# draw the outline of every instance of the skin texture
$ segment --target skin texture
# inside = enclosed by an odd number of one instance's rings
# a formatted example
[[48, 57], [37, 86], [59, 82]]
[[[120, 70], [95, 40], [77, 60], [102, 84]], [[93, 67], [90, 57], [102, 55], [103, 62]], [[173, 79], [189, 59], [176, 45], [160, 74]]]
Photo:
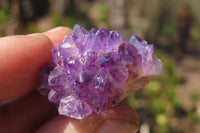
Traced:
[[[51, 50], [53, 46], [62, 41], [64, 35], [68, 34], [72, 31], [71, 30], [67, 28], [62, 28], [60, 27], [58, 28], [45, 33], [41, 33], [28, 35], [22, 35], [16, 36], [2, 37], [0, 40], [0, 85], [1, 83], [0, 90], [0, 101], [2, 101], [7, 100], [11, 98], [15, 98], [25, 94], [36, 88], [38, 80], [38, 76], [40, 68], [45, 64], [49, 62], [51, 58]], [[56, 31], [56, 34], [52, 33]]]
[[100, 115], [93, 114], [83, 120], [78, 120], [66, 117], [67, 116], [60, 116], [57, 114], [57, 110], [53, 104], [48, 101], [46, 97], [39, 95], [35, 90], [38, 84], [38, 77], [40, 68], [51, 60], [51, 50], [56, 44], [60, 43], [65, 35], [71, 33], [71, 29], [64, 27], [59, 27], [43, 33], [39, 33], [26, 35], [12, 36], [4, 37], [0, 38], [0, 129], [1, 133], [6, 133], [10, 132], [15, 133], [31, 133], [33, 132], [42, 133], [107, 133], [112, 132], [119, 133], [133, 133], [137, 130], [139, 123], [139, 119], [137, 114], [131, 107], [124, 103], [120, 103], [118, 106], [104, 110]]

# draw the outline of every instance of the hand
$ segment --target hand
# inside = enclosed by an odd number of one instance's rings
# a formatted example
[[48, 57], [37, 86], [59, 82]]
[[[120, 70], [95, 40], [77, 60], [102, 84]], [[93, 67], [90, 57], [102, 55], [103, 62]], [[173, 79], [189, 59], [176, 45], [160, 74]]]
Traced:
[[65, 35], [70, 33], [71, 29], [66, 28], [62, 27], [59, 27], [52, 30], [42, 33], [4, 37], [0, 38], [0, 129], [1, 133], [30, 133], [34, 132], [41, 133], [111, 133], [131, 133], [136, 132], [139, 122], [138, 115], [131, 107], [124, 103], [120, 103], [118, 106], [111, 108], [105, 110], [99, 115], [92, 114], [92, 115], [82, 120], [78, 120], [66, 117], [67, 116], [59, 116], [56, 109], [54, 105], [48, 101], [46, 97], [40, 95], [34, 90], [37, 86], [38, 80], [38, 76], [40, 68], [51, 60], [51, 50], [56, 44], [60, 43]]

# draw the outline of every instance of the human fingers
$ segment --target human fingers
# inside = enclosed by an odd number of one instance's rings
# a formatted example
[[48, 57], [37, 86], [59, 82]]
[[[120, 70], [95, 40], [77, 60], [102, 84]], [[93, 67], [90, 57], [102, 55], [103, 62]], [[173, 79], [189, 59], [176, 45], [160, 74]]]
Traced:
[[0, 105], [0, 132], [3, 133], [32, 133], [34, 132], [48, 120], [53, 117], [56, 113], [57, 112], [55, 106], [48, 101], [46, 97], [42, 96], [39, 94], [35, 92], [30, 94], [29, 94], [18, 100], [11, 103], [6, 103], [2, 105]]
[[52, 29], [43, 33], [44, 34], [49, 38], [50, 38], [54, 46], [55, 45], [61, 43], [63, 41], [63, 37], [68, 34], [72, 32], [72, 30], [66, 27], [58, 27], [53, 29]]
[[118, 106], [104, 110], [100, 115], [96, 115], [94, 114], [82, 120], [79, 120], [62, 116], [57, 116], [48, 122], [37, 131], [37, 133], [113, 133], [135, 133], [137, 130], [139, 123], [139, 118], [137, 114], [131, 107], [124, 103], [120, 103]]
[[68, 34], [72, 31], [71, 30], [67, 28], [60, 27], [53, 30], [48, 31], [44, 33], [40, 33], [28, 35], [11, 36], [5, 37], [0, 38], [0, 102], [8, 99], [18, 97], [25, 94], [30, 91], [36, 88], [38, 80], [38, 76], [40, 68], [51, 60], [51, 50], [55, 44], [61, 42], [64, 36], [64, 35]]

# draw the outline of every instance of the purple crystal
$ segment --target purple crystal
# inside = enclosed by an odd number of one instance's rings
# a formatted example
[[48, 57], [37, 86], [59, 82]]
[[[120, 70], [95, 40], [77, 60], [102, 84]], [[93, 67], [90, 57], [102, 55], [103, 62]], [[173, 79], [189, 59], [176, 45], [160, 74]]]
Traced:
[[95, 93], [95, 92], [99, 93], [100, 92], [104, 92], [105, 88], [106, 80], [105, 78], [106, 74], [104, 71], [99, 70], [96, 74], [92, 81], [90, 87], [89, 85], [89, 89], [90, 91]]
[[108, 44], [106, 47], [107, 50], [110, 51], [118, 51], [119, 47], [119, 45], [123, 43], [125, 41], [122, 35], [117, 31], [110, 31], [110, 36]]
[[123, 88], [123, 87], [125, 84], [128, 77], [128, 69], [122, 64], [116, 64], [116, 65], [111, 67], [108, 73], [108, 77], [107, 79], [111, 84], [112, 85], [111, 88], [115, 88], [115, 89], [119, 88]]
[[162, 62], [153, 54], [154, 49], [153, 45], [148, 45], [146, 41], [134, 35], [127, 42], [118, 31], [109, 31], [103, 27], [98, 30], [93, 28], [89, 31], [78, 25], [75, 25], [71, 34], [65, 36], [63, 42], [59, 44], [52, 50], [53, 64], [51, 69], [45, 67], [41, 70], [40, 77], [41, 84], [38, 88], [39, 92], [44, 94], [48, 94], [49, 101], [50, 101], [58, 105], [58, 110], [60, 115], [63, 115], [78, 119], [82, 119], [93, 113], [99, 114], [103, 109], [117, 105], [130, 91], [134, 91], [143, 87], [156, 75], [160, 74], [162, 67]]
[[100, 53], [98, 57], [98, 61], [99, 65], [103, 68], [108, 69], [112, 66], [118, 62], [118, 52], [111, 52], [107, 53]]
[[71, 94], [72, 93], [68, 90], [66, 90], [62, 89], [64, 90], [60, 90], [54, 91], [56, 90], [51, 89], [48, 95], [49, 102], [50, 101], [54, 103], [59, 104], [60, 100], [65, 97]]
[[60, 102], [58, 109], [60, 115], [64, 115], [74, 118], [78, 119], [82, 119], [87, 116], [91, 114], [92, 114], [92, 110], [90, 106], [84, 101], [80, 100], [81, 99], [74, 97], [76, 96], [71, 95], [61, 99]]

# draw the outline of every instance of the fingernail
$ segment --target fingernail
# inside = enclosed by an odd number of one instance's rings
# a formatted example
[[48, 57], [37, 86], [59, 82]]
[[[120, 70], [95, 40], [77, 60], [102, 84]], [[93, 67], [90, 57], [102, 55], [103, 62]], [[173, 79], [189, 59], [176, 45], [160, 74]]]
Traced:
[[46, 34], [58, 32], [58, 31], [66, 33], [68, 30], [68, 34], [72, 32], [72, 29], [71, 29], [67, 27], [64, 27], [60, 26], [49, 30], [43, 33], [45, 33]]
[[128, 121], [122, 120], [110, 119], [105, 121], [104, 121], [100, 127], [98, 128], [96, 133], [136, 133], [137, 129], [137, 126], [133, 123]]
[[27, 36], [37, 36], [42, 34], [39, 33], [32, 33], [30, 34], [25, 35]]
[[60, 27], [57, 27], [49, 30], [44, 33], [46, 33], [55, 32], [60, 30], [61, 29], [62, 29], [61, 25]]

